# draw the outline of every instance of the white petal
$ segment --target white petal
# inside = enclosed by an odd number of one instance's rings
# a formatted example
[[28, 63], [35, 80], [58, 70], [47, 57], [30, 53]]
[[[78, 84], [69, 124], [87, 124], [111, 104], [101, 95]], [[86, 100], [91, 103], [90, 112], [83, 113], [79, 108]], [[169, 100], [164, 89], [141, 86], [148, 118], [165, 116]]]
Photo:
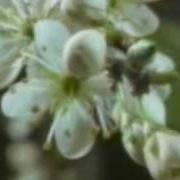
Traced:
[[57, 128], [56, 126], [55, 133], [55, 137], [57, 145], [57, 146], [59, 150], [63, 156], [69, 159], [77, 159], [86, 155], [87, 155], [92, 148], [95, 142], [95, 138], [97, 133], [93, 123], [94, 119], [83, 105], [76, 101], [69, 104], [69, 106], [63, 111], [61, 110], [56, 114], [55, 121], [58, 119]]
[[31, 8], [31, 16], [38, 18], [41, 17], [48, 17], [49, 13], [53, 8], [53, 7], [58, 5], [58, 1], [60, 0], [36, 0], [34, 1], [30, 1], [31, 5], [30, 4]]
[[19, 73], [22, 68], [24, 59], [21, 54], [22, 49], [28, 47], [28, 43], [23, 39], [10, 39], [6, 37], [0, 43], [0, 89], [1, 89], [8, 86], [9, 85], [16, 79], [19, 74]]
[[18, 76], [23, 66], [23, 59], [19, 59], [15, 60], [15, 61], [11, 63], [12, 62], [7, 63], [9, 62], [2, 64], [0, 64], [0, 89], [4, 88], [10, 85]]
[[153, 178], [157, 179], [170, 180], [176, 180], [180, 179], [180, 170], [179, 172], [180, 166], [180, 150], [179, 152], [180, 146], [180, 136], [178, 133], [165, 131], [166, 132], [158, 132], [155, 134], [148, 140], [144, 149], [144, 152], [147, 166]]
[[118, 96], [116, 96], [116, 102], [114, 106], [113, 105], [112, 117], [114, 120], [117, 126], [121, 132], [123, 132], [127, 130], [128, 129], [132, 122], [132, 118], [130, 113], [124, 108], [123, 99], [123, 98], [119, 92]]
[[[92, 1], [86, 0], [62, 0], [61, 5], [61, 11], [65, 17], [66, 16], [74, 17], [73, 15], [77, 16], [80, 20], [86, 19], [87, 20], [93, 19], [97, 20], [101, 19], [105, 17], [106, 9], [107, 9], [108, 1], [106, 0], [90, 0]], [[79, 16], [81, 15], [82, 12], [83, 14], [83, 16]]]
[[160, 98], [156, 92], [152, 91], [151, 90], [148, 94], [144, 94], [141, 99], [142, 104], [142, 108], [143, 108], [145, 118], [146, 118], [155, 123], [161, 124], [164, 125], [166, 124], [166, 112], [164, 103], [161, 98]]
[[125, 33], [131, 36], [138, 37], [146, 36], [153, 33], [157, 30], [159, 23], [159, 21], [155, 14], [145, 5], [136, 3], [122, 3], [119, 16], [118, 18], [114, 20], [114, 25], [115, 23], [116, 28]]
[[5, 63], [3, 64], [8, 63], [6, 64], [11, 63], [12, 63], [16, 60], [15, 59], [21, 56], [20, 53], [20, 52], [24, 47], [28, 46], [27, 42], [22, 39], [11, 39], [7, 38], [9, 39], [3, 39], [1, 43], [0, 44], [0, 63]]
[[1, 107], [2, 107], [2, 111], [7, 117], [21, 121], [31, 121], [31, 122], [35, 121], [41, 117], [44, 114], [48, 107], [51, 102], [51, 89], [52, 87], [47, 83], [43, 81], [35, 80], [30, 80], [26, 82], [22, 82], [18, 83], [11, 87], [9, 91], [8, 91], [3, 95]]
[[1, 89], [8, 86], [9, 85], [16, 79], [23, 65], [23, 59], [20, 53], [21, 53], [21, 50], [28, 45], [26, 41], [15, 39], [10, 39], [6, 37], [0, 43], [0, 89]]
[[45, 78], [42, 72], [43, 72], [44, 69], [43, 69], [41, 65], [37, 63], [30, 59], [27, 63], [26, 65], [26, 69], [27, 77], [31, 79], [34, 78], [39, 78], [37, 79], [42, 78], [44, 79]]
[[160, 86], [156, 85], [158, 86], [155, 85], [151, 87], [151, 90], [156, 91], [156, 92], [163, 101], [166, 101], [171, 94], [172, 90], [172, 89], [171, 85], [167, 84], [168, 85], [158, 85]]
[[137, 163], [141, 165], [143, 165], [145, 164], [144, 160], [143, 149], [146, 136], [146, 134], [144, 132], [144, 128], [143, 123], [139, 122], [134, 122], [124, 131], [123, 132], [123, 137], [122, 139], [124, 147], [129, 155], [132, 159], [133, 160]]
[[166, 124], [166, 113], [165, 106], [163, 100], [157, 93], [154, 89], [152, 92], [152, 90], [145, 94], [140, 97], [136, 96], [133, 95], [132, 87], [130, 83], [127, 78], [122, 79], [124, 80], [122, 84], [119, 87], [119, 94], [121, 98], [122, 105], [121, 105], [127, 113], [129, 113], [132, 117], [137, 118], [149, 120], [149, 121], [163, 125]]
[[76, 34], [68, 41], [66, 45], [63, 53], [63, 57], [64, 63], [68, 72], [76, 76], [87, 76], [91, 74], [98, 73], [96, 72], [103, 68], [105, 62], [106, 44], [104, 35], [99, 32], [98, 31], [89, 29], [90, 30], [85, 30], [81, 31]]
[[140, 115], [142, 112], [141, 106], [138, 96], [134, 96], [133, 93], [133, 87], [130, 81], [125, 77], [123, 77], [123, 82], [120, 86], [119, 84], [119, 93], [122, 99], [122, 104], [124, 108], [131, 116], [135, 116], [135, 117]]
[[147, 65], [146, 70], [147, 70], [159, 73], [168, 72], [173, 71], [175, 68], [175, 64], [172, 59], [168, 56], [162, 53], [158, 52], [154, 55], [154, 56], [151, 63]]
[[92, 76], [83, 83], [83, 86], [88, 93], [88, 94], [99, 95], [101, 96], [110, 94], [111, 90], [112, 81], [109, 76], [107, 71], [105, 71], [96, 75]]
[[67, 28], [61, 23], [57, 21], [47, 20], [41, 20], [43, 21], [39, 21], [35, 26], [35, 46], [37, 50], [38, 55], [44, 60], [47, 65], [56, 70], [60, 70], [62, 64], [61, 59], [62, 55], [62, 51], [64, 47], [64, 45], [68, 39], [70, 35], [70, 34]]

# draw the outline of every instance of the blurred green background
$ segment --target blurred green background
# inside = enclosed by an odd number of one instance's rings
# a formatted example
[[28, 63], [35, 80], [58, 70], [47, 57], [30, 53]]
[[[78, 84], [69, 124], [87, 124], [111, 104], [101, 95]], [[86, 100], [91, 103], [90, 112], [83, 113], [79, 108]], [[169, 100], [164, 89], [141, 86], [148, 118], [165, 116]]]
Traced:
[[[155, 4], [158, 6], [155, 6], [156, 12], [160, 14], [159, 15], [161, 19], [161, 26], [159, 30], [155, 35], [154, 38], [157, 42], [160, 49], [161, 49], [168, 54], [173, 58], [177, 66], [176, 66], [178, 71], [180, 71], [180, 1], [176, 0], [165, 0]], [[177, 82], [173, 84], [173, 91], [172, 95], [167, 103], [168, 105], [168, 123], [171, 128], [175, 129], [180, 131], [180, 82]]]

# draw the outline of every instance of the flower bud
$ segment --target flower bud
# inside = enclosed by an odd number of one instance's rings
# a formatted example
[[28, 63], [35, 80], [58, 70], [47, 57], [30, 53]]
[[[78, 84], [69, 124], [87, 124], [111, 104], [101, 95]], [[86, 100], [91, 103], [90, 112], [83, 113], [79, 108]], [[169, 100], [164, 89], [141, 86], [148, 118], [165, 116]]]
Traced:
[[144, 40], [140, 40], [134, 44], [129, 48], [127, 54], [128, 52], [128, 56], [131, 61], [138, 61], [145, 62], [151, 58], [155, 51], [155, 45], [152, 41]]

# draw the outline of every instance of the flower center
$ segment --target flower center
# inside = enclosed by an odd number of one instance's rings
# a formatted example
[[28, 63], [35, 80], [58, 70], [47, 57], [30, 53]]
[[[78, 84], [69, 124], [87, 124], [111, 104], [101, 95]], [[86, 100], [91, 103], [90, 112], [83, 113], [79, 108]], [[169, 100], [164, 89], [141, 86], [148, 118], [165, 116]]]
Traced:
[[67, 77], [63, 79], [62, 82], [62, 90], [65, 95], [70, 96], [77, 96], [79, 93], [81, 84], [79, 79], [78, 79], [74, 77]]
[[32, 39], [34, 38], [34, 33], [33, 24], [34, 24], [32, 20], [27, 20], [27, 22], [25, 22], [22, 26], [22, 31], [23, 35], [24, 35], [29, 38]]
[[53, 103], [54, 105], [53, 110], [55, 110], [65, 103], [70, 101], [69, 100], [72, 98], [78, 98], [80, 96], [81, 84], [80, 80], [74, 77], [67, 77], [67, 76], [60, 79], [59, 78], [55, 80], [55, 90], [56, 88], [55, 98]]

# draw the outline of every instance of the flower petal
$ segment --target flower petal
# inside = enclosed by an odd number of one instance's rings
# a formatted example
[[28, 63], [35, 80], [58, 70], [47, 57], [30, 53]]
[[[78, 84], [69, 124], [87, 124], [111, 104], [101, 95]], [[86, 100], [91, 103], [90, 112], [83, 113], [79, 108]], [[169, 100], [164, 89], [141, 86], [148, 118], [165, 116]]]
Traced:
[[75, 102], [71, 102], [65, 111], [60, 110], [56, 115], [55, 120], [55, 121], [58, 120], [57, 126], [55, 130], [55, 138], [57, 146], [59, 150], [63, 156], [69, 159], [77, 159], [86, 155], [92, 148], [95, 142], [95, 138], [97, 133], [96, 131], [97, 131], [94, 125], [94, 119], [83, 105], [76, 101]]
[[160, 73], [173, 71], [175, 68], [175, 64], [172, 59], [168, 56], [160, 52], [157, 52], [154, 56], [151, 63], [149, 64], [145, 67], [146, 69], [146, 70], [155, 72]]
[[157, 123], [163, 125], [166, 123], [166, 112], [165, 108], [164, 101], [158, 94], [154, 89], [151, 90], [147, 93], [139, 97], [138, 96], [134, 96], [133, 93], [131, 84], [128, 80], [128, 79], [124, 77], [123, 80], [124, 80], [122, 84], [120, 85], [119, 86], [119, 96], [121, 103], [121, 108], [122, 108], [132, 117], [137, 118], [143, 120], [148, 120], [151, 122]]
[[5, 93], [2, 99], [2, 103], [1, 105], [3, 114], [10, 118], [21, 121], [30, 121], [32, 122], [37, 120], [44, 114], [48, 107], [51, 101], [51, 86], [46, 82], [34, 79], [26, 82], [21, 82], [16, 84], [10, 88], [10, 90]]
[[143, 149], [145, 141], [146, 135], [144, 131], [144, 124], [141, 122], [133, 122], [124, 132], [123, 130], [123, 135], [122, 140], [124, 147], [129, 155], [132, 159], [133, 160], [140, 165], [145, 165], [144, 157], [143, 153]]
[[122, 104], [123, 107], [127, 112], [128, 113], [132, 116], [137, 117], [137, 116], [139, 117], [142, 112], [141, 104], [138, 97], [136, 96], [134, 96], [133, 91], [133, 87], [131, 83], [128, 78], [124, 77], [123, 78], [123, 83], [119, 85], [119, 94]]
[[[84, 20], [88, 21], [89, 20], [100, 20], [105, 17], [106, 12], [107, 8], [108, 2], [107, 0], [90, 0], [92, 1], [86, 0], [82, 0], [84, 1], [78, 0], [62, 0], [61, 5], [61, 10], [62, 14], [66, 17], [67, 16], [72, 17], [70, 18], [78, 17], [78, 19], [82, 21]], [[81, 13], [83, 13], [83, 16], [80, 16]]]
[[139, 37], [146, 36], [155, 32], [157, 29], [159, 25], [159, 21], [155, 14], [145, 5], [137, 3], [122, 3], [121, 6], [119, 17], [114, 19], [114, 24], [117, 29], [124, 33], [134, 37]]
[[61, 23], [57, 21], [47, 20], [41, 20], [43, 21], [39, 21], [35, 26], [35, 45], [38, 55], [44, 60], [47, 65], [59, 71], [62, 65], [61, 59], [62, 53], [62, 51], [64, 47], [64, 45], [68, 39], [70, 35], [70, 34], [67, 28]]
[[90, 30], [85, 30], [81, 31], [76, 34], [68, 41], [66, 45], [63, 53], [63, 57], [64, 63], [68, 73], [75, 75], [74, 76], [82, 77], [94, 74], [95, 73], [99, 70], [103, 68], [105, 62], [106, 44], [104, 35], [99, 32], [98, 31], [89, 29]]
[[156, 85], [158, 86], [155, 85], [151, 87], [151, 91], [156, 91], [156, 92], [163, 101], [166, 101], [171, 94], [172, 90], [172, 88], [170, 84], [165, 84], [167, 85]]
[[15, 60], [12, 64], [11, 62], [9, 63], [2, 63], [0, 67], [0, 89], [2, 89], [10, 85], [18, 76], [23, 66], [23, 59], [19, 59]]
[[161, 131], [156, 133], [148, 140], [144, 149], [144, 152], [147, 166], [150, 173], [154, 179], [175, 180], [176, 180], [180, 179], [180, 150], [179, 152], [180, 146], [180, 136], [179, 134], [175, 132], [167, 131], [161, 132]]
[[88, 94], [99, 95], [101, 96], [110, 94], [111, 91], [112, 81], [109, 76], [107, 71], [104, 71], [100, 73], [93, 76], [92, 76], [86, 80], [84, 81], [83, 86], [88, 93]]
[[164, 102], [162, 100], [155, 91], [151, 91], [147, 94], [144, 94], [141, 99], [143, 111], [144, 111], [144, 116], [151, 121], [155, 123], [161, 124], [164, 125], [166, 124], [166, 112]]
[[15, 39], [14, 38], [10, 39], [10, 37], [2, 37], [2, 42], [0, 42], [0, 89], [1, 89], [8, 86], [10, 84], [16, 79], [19, 74], [19, 73], [23, 66], [24, 60], [24, 58], [22, 54], [20, 53], [29, 45], [27, 41], [24, 39], [23, 38]]
[[9, 39], [3, 39], [1, 43], [0, 44], [0, 63], [12, 63], [16, 60], [15, 59], [20, 57], [21, 56], [20, 52], [22, 49], [23, 48], [27, 46], [28, 45], [26, 41], [22, 39], [11, 39], [7, 38]]
[[33, 1], [29, 2], [31, 3], [31, 16], [36, 17], [36, 18], [39, 17], [46, 17], [48, 16], [50, 11], [55, 7], [53, 6], [58, 6], [58, 4], [59, 0], [35, 0], [37, 1]]

